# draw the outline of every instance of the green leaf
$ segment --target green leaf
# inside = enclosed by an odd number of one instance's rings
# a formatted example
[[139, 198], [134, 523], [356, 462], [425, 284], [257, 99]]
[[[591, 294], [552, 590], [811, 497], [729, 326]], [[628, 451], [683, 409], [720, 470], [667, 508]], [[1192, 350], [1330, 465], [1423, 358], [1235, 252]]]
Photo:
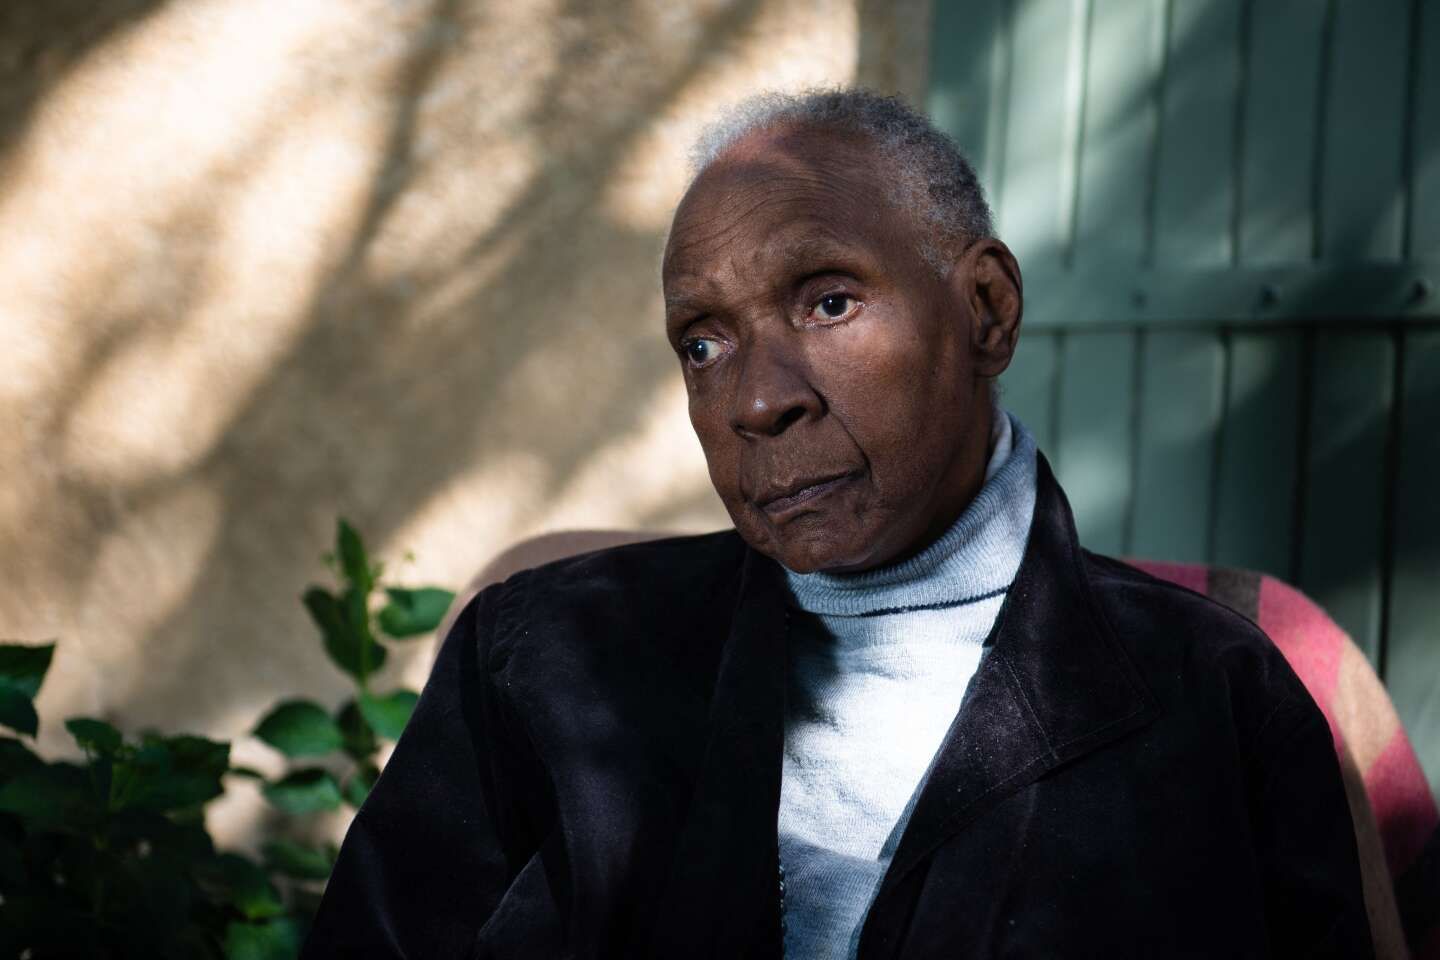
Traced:
[[285, 911], [284, 904], [264, 869], [239, 854], [227, 853], [215, 857], [207, 864], [196, 870], [196, 875], [216, 899], [230, 903], [248, 920], [259, 920], [282, 915]]
[[340, 748], [343, 742], [341, 730], [324, 709], [312, 702], [303, 700], [290, 700], [279, 704], [261, 720], [254, 731], [255, 735], [289, 757], [299, 757], [325, 754]]
[[32, 826], [44, 829], [77, 830], [93, 819], [97, 805], [92, 794], [91, 781], [85, 768], [68, 763], [40, 764], [24, 771], [0, 786], [0, 812], [15, 814]]
[[367, 597], [374, 585], [371, 567], [360, 535], [347, 521], [342, 518], [337, 521], [336, 553], [339, 559], [343, 578], [360, 594]]
[[359, 766], [344, 782], [343, 789], [345, 800], [353, 806], [359, 808], [368, 796], [379, 776], [379, 768], [372, 763], [366, 763]]
[[6, 726], [20, 733], [35, 736], [38, 730], [38, 716], [34, 708], [32, 698], [17, 690], [0, 686], [0, 725]]
[[228, 768], [229, 752], [230, 748], [228, 743], [210, 740], [201, 736], [183, 735], [159, 736], [150, 735], [145, 738], [145, 742], [163, 744], [171, 753], [178, 769], [201, 771], [218, 778]]
[[226, 960], [294, 960], [298, 955], [300, 947], [300, 935], [294, 921], [287, 917], [279, 917], [260, 923], [231, 922], [226, 929], [224, 949]]
[[385, 648], [376, 643], [371, 627], [371, 621], [368, 609], [368, 594], [354, 586], [350, 586], [344, 591], [340, 599], [342, 617], [353, 635], [359, 638], [358, 653], [363, 655], [360, 678], [362, 682], [367, 675], [375, 670], [378, 663], [383, 663], [386, 652]]
[[323, 880], [328, 878], [334, 865], [335, 855], [333, 848], [318, 849], [282, 839], [264, 843], [262, 850], [267, 867], [273, 871], [300, 879]]
[[399, 738], [412, 713], [418, 698], [416, 693], [403, 689], [397, 689], [387, 694], [376, 696], [363, 692], [359, 698], [359, 707], [370, 726], [379, 736], [393, 740]]
[[80, 747], [89, 753], [99, 756], [112, 756], [121, 750], [123, 739], [119, 731], [110, 724], [100, 720], [82, 717], [76, 717], [65, 721], [66, 728]]
[[302, 602], [321, 631], [327, 653], [338, 667], [358, 680], [380, 668], [385, 663], [387, 651], [374, 641], [369, 629], [368, 617], [361, 602], [357, 616], [355, 610], [358, 593], [347, 592], [344, 605], [335, 595], [320, 587], [311, 587], [302, 595]]
[[53, 657], [55, 643], [33, 646], [0, 643], [0, 724], [32, 736], [38, 732], [38, 719], [33, 702]]
[[111, 792], [112, 809], [140, 809], [160, 811], [174, 811], [208, 801], [224, 792], [220, 777], [229, 769], [229, 744], [186, 735], [167, 737], [147, 735], [138, 749], [121, 756], [115, 761]]
[[311, 585], [302, 595], [302, 601], [313, 622], [318, 626], [328, 642], [331, 634], [343, 632], [345, 621], [337, 598], [325, 588]]
[[36, 646], [0, 643], [0, 688], [14, 690], [32, 699], [36, 696], [53, 657], [54, 643]]
[[344, 751], [358, 761], [364, 761], [374, 755], [379, 746], [373, 730], [361, 712], [358, 703], [352, 698], [337, 712], [336, 721], [344, 736]]
[[388, 636], [399, 639], [427, 634], [438, 628], [455, 597], [452, 592], [437, 588], [421, 588], [417, 589], [387, 588], [386, 593], [390, 601], [379, 613], [378, 620], [381, 630]]
[[261, 789], [271, 804], [290, 814], [305, 814], [336, 809], [341, 803], [341, 794], [339, 785], [332, 774], [322, 768], [306, 768], [296, 771], [279, 780], [268, 783]]

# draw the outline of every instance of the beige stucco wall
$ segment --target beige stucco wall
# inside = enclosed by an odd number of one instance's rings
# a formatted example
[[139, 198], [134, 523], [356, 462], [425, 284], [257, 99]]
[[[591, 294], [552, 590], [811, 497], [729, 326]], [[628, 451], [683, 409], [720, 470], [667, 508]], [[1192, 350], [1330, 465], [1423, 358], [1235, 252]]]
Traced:
[[[79, 713], [108, 717], [133, 733], [149, 725], [238, 739], [238, 759], [275, 771], [279, 759], [244, 735], [270, 701], [299, 693], [338, 703], [348, 684], [326, 661], [296, 598], [307, 583], [329, 577], [320, 561], [339, 513], [352, 519], [401, 581], [460, 585], [500, 548], [527, 534], [569, 527], [715, 528], [725, 524], [686, 419], [679, 373], [659, 334], [657, 264], [669, 213], [684, 183], [687, 142], [717, 107], [757, 89], [862, 80], [913, 95], [923, 82], [926, 3], [837, 0], [564, 3], [559, 0], [109, 0], [97, 3], [21, 1], [0, 12], [0, 552], [0, 638], [60, 643], [41, 698], [43, 750], [65, 749], [61, 718]], [[216, 825], [222, 842], [245, 842], [259, 806], [244, 796], [221, 804]], [[395, 660], [394, 677], [421, 684], [432, 650], [422, 643]]]

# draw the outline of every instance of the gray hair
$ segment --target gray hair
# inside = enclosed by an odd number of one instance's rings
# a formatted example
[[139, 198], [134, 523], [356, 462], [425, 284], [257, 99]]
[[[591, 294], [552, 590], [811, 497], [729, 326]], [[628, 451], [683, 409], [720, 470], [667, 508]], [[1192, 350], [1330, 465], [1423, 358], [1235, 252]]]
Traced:
[[692, 182], [728, 149], [752, 133], [789, 125], [835, 128], [856, 133], [871, 141], [887, 168], [892, 203], [914, 212], [925, 230], [919, 253], [942, 277], [947, 275], [955, 257], [978, 239], [994, 236], [992, 215], [974, 169], [955, 142], [902, 100], [861, 89], [818, 89], [795, 94], [763, 93], [742, 101], [705, 129], [691, 152]]

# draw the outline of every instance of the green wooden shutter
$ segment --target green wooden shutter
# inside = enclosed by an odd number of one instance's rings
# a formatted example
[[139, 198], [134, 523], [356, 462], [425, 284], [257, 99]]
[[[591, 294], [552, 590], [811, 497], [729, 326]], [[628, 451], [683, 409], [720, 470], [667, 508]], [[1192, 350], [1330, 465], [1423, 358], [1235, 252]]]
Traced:
[[1026, 311], [1020, 350], [1003, 383], [1005, 404], [1031, 426], [1073, 500], [1083, 541], [1102, 552], [1255, 568], [1301, 585], [1345, 627], [1385, 679], [1434, 785], [1440, 781], [1440, 0], [940, 0], [935, 11], [928, 110], [972, 155], [1026, 279]]

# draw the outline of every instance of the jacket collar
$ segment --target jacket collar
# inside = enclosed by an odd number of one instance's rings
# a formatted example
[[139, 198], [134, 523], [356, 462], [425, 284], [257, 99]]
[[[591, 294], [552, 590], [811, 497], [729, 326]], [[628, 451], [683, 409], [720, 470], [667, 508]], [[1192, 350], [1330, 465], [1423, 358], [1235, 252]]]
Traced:
[[986, 644], [988, 650], [943, 741], [880, 890], [883, 896], [949, 835], [976, 819], [998, 802], [1063, 763], [1074, 760], [1148, 723], [1159, 712], [1156, 704], [1092, 598], [1069, 506], [1043, 456], [1037, 458], [1037, 503], [1024, 558]]
[[[1069, 506], [1044, 457], [1037, 455], [1037, 499], [1023, 561], [986, 643], [987, 650], [934, 761], [875, 901], [877, 909], [937, 846], [1005, 798], [1051, 771], [1150, 722], [1159, 709], [1092, 599]], [[747, 549], [736, 608], [717, 679], [702, 770], [681, 836], [654, 942], [657, 955], [738, 956], [779, 939], [776, 829], [783, 744], [785, 607], [779, 565]]]

